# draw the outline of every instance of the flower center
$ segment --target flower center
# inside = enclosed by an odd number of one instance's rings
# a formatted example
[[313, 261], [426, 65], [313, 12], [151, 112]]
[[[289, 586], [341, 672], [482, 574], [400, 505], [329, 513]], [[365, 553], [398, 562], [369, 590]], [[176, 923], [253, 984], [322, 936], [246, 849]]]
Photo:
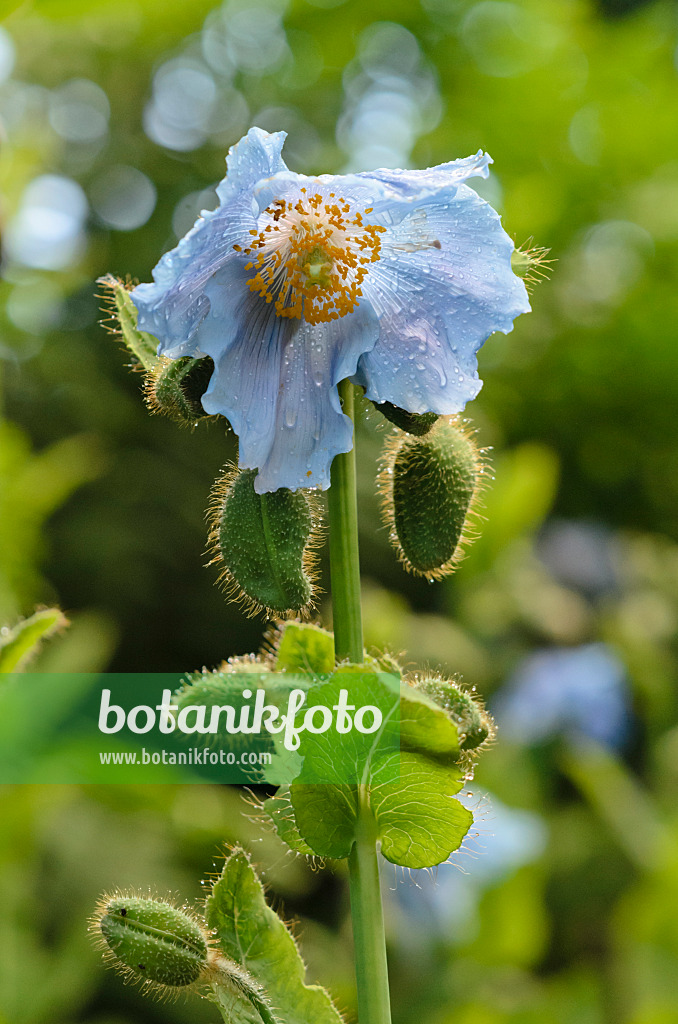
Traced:
[[259, 293], [268, 303], [274, 302], [278, 316], [304, 319], [311, 324], [323, 323], [343, 317], [356, 307], [362, 292], [360, 287], [368, 272], [368, 265], [379, 260], [381, 247], [380, 234], [386, 230], [384, 226], [365, 224], [362, 217], [372, 212], [372, 207], [355, 213], [348, 202], [332, 193], [326, 199], [318, 193], [308, 197], [305, 189], [301, 189], [302, 197], [295, 203], [280, 199], [274, 201], [262, 214], [266, 224], [261, 231], [251, 230], [253, 240], [248, 248], [233, 247], [253, 259], [244, 268], [256, 271], [247, 283], [252, 292]]

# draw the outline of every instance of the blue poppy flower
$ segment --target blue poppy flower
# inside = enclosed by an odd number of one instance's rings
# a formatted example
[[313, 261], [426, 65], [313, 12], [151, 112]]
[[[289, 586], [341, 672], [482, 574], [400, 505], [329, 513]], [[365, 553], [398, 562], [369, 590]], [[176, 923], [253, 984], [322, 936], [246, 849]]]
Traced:
[[529, 744], [537, 744], [561, 733], [576, 741], [579, 737], [586, 737], [614, 749], [622, 747], [628, 737], [632, 721], [631, 697], [624, 665], [605, 643], [593, 643], [571, 648], [555, 648], [534, 652], [521, 662], [507, 684], [496, 696], [492, 708], [502, 735]]
[[171, 357], [209, 355], [216, 366], [202, 403], [207, 413], [225, 415], [238, 436], [240, 466], [258, 470], [254, 488], [261, 493], [281, 488], [327, 487], [333, 457], [352, 448], [352, 423], [341, 411], [336, 384], [346, 377], [363, 386], [369, 400], [393, 404], [410, 412], [458, 413], [480, 390], [475, 353], [493, 331], [510, 332], [515, 317], [530, 309], [524, 284], [511, 270], [512, 243], [494, 210], [464, 183], [469, 176], [488, 176], [489, 157], [482, 153], [422, 171], [384, 170], [345, 175], [311, 177], [291, 172], [280, 157], [285, 135], [254, 128], [229, 152], [227, 177], [218, 185], [219, 208], [204, 215], [172, 251], [163, 256], [153, 273], [154, 283], [140, 285], [132, 292], [140, 328], [159, 338], [159, 353]]

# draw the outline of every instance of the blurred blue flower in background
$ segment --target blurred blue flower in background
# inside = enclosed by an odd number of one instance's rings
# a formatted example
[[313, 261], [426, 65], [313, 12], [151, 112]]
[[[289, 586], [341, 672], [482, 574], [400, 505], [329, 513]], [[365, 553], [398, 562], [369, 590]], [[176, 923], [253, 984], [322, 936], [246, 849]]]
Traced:
[[557, 579], [566, 586], [580, 590], [593, 599], [609, 593], [619, 586], [618, 566], [622, 560], [618, 539], [612, 531], [602, 523], [572, 520], [550, 520], [542, 530], [538, 539], [537, 552], [540, 558]]
[[442, 938], [453, 941], [458, 938], [468, 941], [483, 891], [501, 883], [523, 866], [538, 860], [544, 851], [548, 837], [547, 826], [541, 817], [531, 812], [506, 806], [494, 796], [483, 794], [480, 798], [474, 789], [474, 794], [460, 793], [459, 799], [472, 805], [474, 816], [473, 839], [466, 838], [463, 846], [433, 872], [427, 869], [410, 871], [396, 889], [397, 913], [407, 918], [407, 927], [397, 929], [404, 945], [419, 945], [422, 940], [431, 941]]
[[501, 226], [499, 215], [463, 182], [471, 176], [487, 177], [490, 158], [482, 153], [421, 171], [381, 170], [346, 175], [309, 177], [289, 171], [280, 155], [285, 135], [254, 128], [229, 152], [228, 174], [217, 189], [221, 206], [203, 215], [175, 249], [165, 255], [153, 272], [154, 283], [139, 285], [132, 293], [141, 328], [160, 339], [159, 353], [171, 357], [209, 355], [216, 366], [202, 403], [207, 413], [225, 415], [238, 435], [240, 466], [259, 470], [254, 487], [260, 493], [283, 487], [328, 487], [331, 459], [352, 448], [352, 423], [342, 411], [336, 385], [347, 377], [364, 387], [368, 398], [377, 403], [387, 401], [411, 412], [457, 413], [480, 391], [475, 352], [494, 331], [510, 332], [515, 317], [530, 309], [524, 284], [511, 270], [513, 243]]
[[630, 699], [624, 664], [605, 643], [596, 643], [570, 648], [558, 648], [536, 652], [524, 660], [492, 703], [492, 710], [503, 737], [527, 744], [538, 743], [563, 733], [572, 740], [584, 736], [612, 748], [620, 748], [627, 737], [631, 718]]

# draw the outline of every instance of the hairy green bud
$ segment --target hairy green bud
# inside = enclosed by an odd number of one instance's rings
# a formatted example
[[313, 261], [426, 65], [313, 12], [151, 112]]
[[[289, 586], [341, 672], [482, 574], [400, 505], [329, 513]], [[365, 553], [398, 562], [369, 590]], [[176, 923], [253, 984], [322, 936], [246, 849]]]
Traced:
[[118, 894], [111, 897], [103, 897], [98, 906], [91, 927], [101, 936], [107, 957], [126, 975], [149, 985], [173, 988], [187, 987], [198, 981], [208, 968], [209, 952], [205, 931], [198, 921], [186, 911], [166, 902], [130, 895]]
[[422, 436], [428, 433], [439, 418], [438, 414], [432, 412], [420, 414], [410, 413], [388, 402], [377, 403], [373, 402], [374, 407], [389, 421], [402, 430], [413, 435]]
[[182, 425], [195, 426], [198, 420], [209, 418], [200, 401], [206, 391], [214, 369], [213, 360], [209, 357], [196, 358], [186, 357], [175, 360], [163, 356], [158, 363], [146, 376], [145, 387], [146, 402], [151, 411], [165, 415]]
[[240, 602], [247, 614], [267, 613], [273, 617], [286, 618], [309, 613], [317, 591], [315, 584], [315, 551], [321, 534], [320, 513], [315, 496], [306, 490], [293, 491], [283, 488], [260, 495], [254, 491], [255, 470], [241, 470], [230, 468], [215, 485], [210, 510], [210, 548], [214, 561], [222, 565], [221, 581], [232, 598]]
[[494, 737], [495, 730], [494, 723], [474, 688], [470, 690], [463, 688], [457, 680], [449, 680], [437, 675], [422, 675], [416, 674], [408, 680], [411, 685], [431, 699], [437, 705], [446, 711], [457, 727], [459, 734], [459, 746], [464, 751], [474, 750]]
[[462, 556], [464, 543], [470, 540], [468, 522], [477, 496], [484, 467], [472, 438], [457, 419], [441, 417], [425, 436], [418, 438], [401, 433], [387, 440], [378, 484], [382, 499], [382, 514], [399, 557], [407, 571], [433, 579], [438, 579], [452, 572]]

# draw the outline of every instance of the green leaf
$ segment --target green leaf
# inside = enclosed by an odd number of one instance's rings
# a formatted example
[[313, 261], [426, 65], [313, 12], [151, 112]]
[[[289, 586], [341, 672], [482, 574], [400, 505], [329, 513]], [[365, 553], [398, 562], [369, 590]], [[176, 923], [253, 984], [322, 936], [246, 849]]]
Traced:
[[[318, 704], [331, 709], [339, 703], [341, 690], [348, 690], [351, 709], [369, 705], [379, 708], [382, 715], [382, 724], [378, 732], [363, 734], [353, 727], [344, 733], [338, 729], [336, 718], [329, 730], [317, 734], [305, 731], [300, 734], [300, 744], [297, 755], [302, 769], [290, 777], [295, 779], [288, 792], [294, 821], [292, 848], [298, 851], [300, 842], [309, 847], [311, 852], [323, 857], [340, 858], [347, 857], [354, 840], [357, 809], [357, 785], [368, 780], [372, 761], [399, 751], [398, 715], [400, 700], [400, 683], [395, 677], [366, 671], [361, 666], [348, 666], [339, 670], [329, 679], [310, 687], [305, 705], [298, 714], [297, 723], [308, 709]], [[393, 777], [397, 779], [398, 765], [394, 764]], [[278, 831], [285, 840], [278, 821], [274, 820]]]
[[[377, 732], [363, 732], [349, 723], [346, 731], [342, 730], [338, 711], [329, 730], [321, 733], [306, 731], [300, 733], [299, 753], [304, 759], [303, 769], [294, 783], [363, 784], [368, 781], [372, 763], [377, 758], [400, 751], [399, 713], [400, 709], [400, 681], [389, 674], [369, 672], [359, 666], [348, 666], [337, 670], [330, 679], [314, 685], [308, 690], [305, 708], [299, 713], [299, 718], [309, 708], [319, 704], [329, 709], [339, 705], [342, 691], [348, 691], [348, 714], [352, 719], [357, 716], [356, 710], [368, 706], [376, 707], [383, 718]], [[373, 719], [371, 712], [363, 720], [368, 728]]]
[[[458, 763], [459, 747], [457, 728], [449, 716], [426, 696], [388, 676], [363, 673], [361, 677], [351, 676], [351, 700], [355, 705], [374, 704], [381, 709], [385, 720], [380, 733], [364, 736], [354, 730], [341, 737], [332, 730], [322, 734], [302, 734], [300, 752], [304, 759], [302, 770], [288, 791], [295, 821], [291, 824], [286, 810], [284, 825], [276, 821], [278, 832], [297, 851], [302, 842], [317, 855], [330, 858], [347, 858], [356, 839], [361, 786], [375, 823], [383, 855], [396, 864], [412, 868], [428, 867], [442, 862], [460, 846], [472, 823], [472, 814], [454, 798], [465, 782]], [[308, 690], [308, 705], [318, 702], [330, 707], [338, 698], [339, 689], [346, 686], [347, 673], [339, 671], [330, 682]]]
[[[326, 991], [321, 986], [305, 984], [305, 968], [294, 939], [284, 923], [266, 903], [262, 885], [256, 875], [248, 857], [242, 850], [235, 850], [228, 858], [206, 904], [206, 920], [222, 953], [245, 969], [261, 988], [263, 1002], [274, 1008], [275, 1018], [283, 1024], [341, 1024], [341, 1018]], [[242, 1024], [256, 1020], [252, 1006], [242, 994], [231, 991], [218, 993], [219, 1004], [229, 1024]]]
[[[473, 822], [473, 814], [453, 798], [463, 786], [464, 779], [460, 771], [438, 763], [422, 755], [403, 753], [400, 757], [400, 779], [393, 783], [391, 766], [383, 762], [373, 773], [370, 791], [370, 806], [376, 819], [383, 857], [396, 864], [410, 868], [430, 867], [443, 862], [461, 845]], [[382, 772], [388, 780], [381, 784], [379, 780]]]
[[401, 750], [422, 754], [432, 759], [454, 764], [458, 761], [460, 752], [458, 731], [454, 722], [443, 709], [436, 705], [431, 698], [407, 685], [403, 684], [401, 691], [400, 716]]
[[36, 655], [42, 643], [60, 629], [68, 625], [68, 621], [59, 608], [51, 608], [36, 612], [33, 616], [20, 622], [10, 630], [0, 632], [0, 673], [7, 673], [24, 670], [29, 661]]
[[275, 826], [278, 835], [294, 852], [310, 856], [314, 856], [314, 850], [301, 838], [296, 822], [290, 796], [290, 789], [288, 785], [282, 785], [274, 796], [265, 800], [262, 805], [264, 810], [268, 815]]
[[280, 671], [290, 671], [317, 674], [331, 674], [335, 664], [334, 641], [332, 634], [316, 625], [290, 622], [284, 625], [275, 644], [275, 670]]

